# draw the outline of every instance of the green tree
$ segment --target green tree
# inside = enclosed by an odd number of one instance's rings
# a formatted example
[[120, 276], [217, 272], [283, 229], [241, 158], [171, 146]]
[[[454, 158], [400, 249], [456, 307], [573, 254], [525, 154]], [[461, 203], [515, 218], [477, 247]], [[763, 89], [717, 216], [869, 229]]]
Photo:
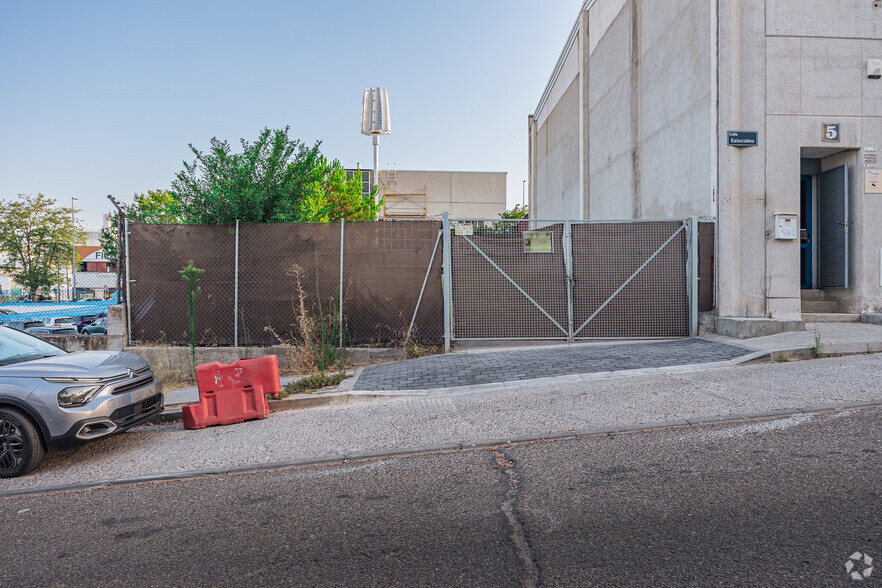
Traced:
[[330, 162], [324, 157], [320, 156], [316, 166], [319, 171], [319, 178], [308, 186], [307, 193], [300, 208], [297, 220], [301, 222], [319, 223], [323, 222], [352, 221], [374, 221], [384, 202], [376, 200], [377, 189], [376, 185], [368, 196], [363, 195], [362, 178], [358, 175], [347, 179], [346, 170], [338, 160]]
[[321, 179], [321, 170], [317, 169], [320, 142], [311, 147], [298, 140], [288, 138], [289, 127], [277, 130], [264, 129], [254, 143], [241, 139], [242, 153], [234, 153], [227, 142], [212, 138], [208, 152], [203, 152], [189, 144], [196, 160], [191, 164], [184, 162], [184, 170], [178, 173], [170, 191], [181, 203], [182, 220], [187, 223], [200, 224], [228, 223], [237, 220], [245, 222], [295, 222], [302, 202], [309, 186]]
[[[126, 215], [130, 219], [148, 223], [165, 224], [177, 224], [182, 223], [182, 203], [173, 195], [168, 190], [150, 190], [145, 194], [135, 194], [132, 204], [128, 205], [122, 205]], [[110, 226], [103, 228], [99, 236], [99, 241], [104, 251], [105, 258], [111, 263], [116, 263], [118, 254], [119, 237], [118, 232], [119, 215], [115, 211], [110, 218]]]
[[[73, 252], [71, 225], [71, 208], [55, 207], [56, 200], [39, 193], [36, 197], [29, 195], [19, 195], [18, 200], [0, 201], [0, 247], [8, 256], [1, 267], [28, 291], [34, 293], [41, 288], [48, 288], [61, 282], [62, 269], [71, 263]], [[81, 227], [77, 227], [79, 234], [85, 236], [85, 232]]]
[[499, 215], [501, 219], [523, 219], [528, 217], [529, 211], [527, 205], [516, 205], [512, 210], [501, 213]]

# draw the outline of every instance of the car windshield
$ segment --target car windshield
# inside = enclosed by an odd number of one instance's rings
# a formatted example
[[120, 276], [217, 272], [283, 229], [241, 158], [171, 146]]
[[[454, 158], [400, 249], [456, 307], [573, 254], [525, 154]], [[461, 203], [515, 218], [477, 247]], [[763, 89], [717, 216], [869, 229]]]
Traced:
[[55, 318], [54, 321], [55, 324], [71, 324], [76, 322], [75, 318], [71, 317], [62, 317], [58, 318]]
[[22, 332], [6, 327], [0, 327], [0, 366], [12, 364], [47, 357], [62, 355], [65, 351], [38, 338]]

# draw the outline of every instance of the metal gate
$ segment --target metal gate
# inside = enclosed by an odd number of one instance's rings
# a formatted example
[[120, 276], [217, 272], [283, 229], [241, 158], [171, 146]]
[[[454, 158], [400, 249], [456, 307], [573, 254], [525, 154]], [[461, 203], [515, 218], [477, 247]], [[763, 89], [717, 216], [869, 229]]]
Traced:
[[451, 219], [444, 218], [444, 279], [446, 344], [453, 340], [531, 339], [659, 338], [682, 337], [697, 334], [697, 260], [698, 226], [695, 218], [669, 221], [590, 221]]

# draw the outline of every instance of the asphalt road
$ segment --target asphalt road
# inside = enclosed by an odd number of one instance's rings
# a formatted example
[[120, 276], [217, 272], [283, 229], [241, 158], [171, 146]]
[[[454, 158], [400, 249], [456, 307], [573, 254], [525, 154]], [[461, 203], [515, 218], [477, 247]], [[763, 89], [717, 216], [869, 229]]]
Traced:
[[466, 585], [470, 586], [557, 585], [792, 585], [797, 586], [879, 585], [879, 571], [858, 585], [846, 573], [845, 562], [856, 550], [882, 559], [882, 408], [538, 443], [327, 466], [6, 499], [0, 500], [0, 584], [9, 586], [52, 585]]

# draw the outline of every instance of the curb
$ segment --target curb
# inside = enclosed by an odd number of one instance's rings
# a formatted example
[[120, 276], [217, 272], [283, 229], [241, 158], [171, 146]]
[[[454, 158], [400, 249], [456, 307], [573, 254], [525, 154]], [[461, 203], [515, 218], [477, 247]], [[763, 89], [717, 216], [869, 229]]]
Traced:
[[882, 399], [871, 401], [790, 409], [774, 410], [722, 416], [699, 417], [661, 422], [599, 428], [580, 431], [566, 431], [541, 435], [489, 439], [467, 442], [455, 442], [392, 450], [380, 450], [350, 454], [343, 454], [322, 459], [305, 459], [263, 464], [244, 465], [223, 468], [110, 479], [49, 487], [0, 491], [0, 499], [79, 491], [83, 491], [159, 482], [190, 480], [230, 475], [289, 470], [312, 466], [335, 465], [381, 459], [388, 459], [426, 454], [463, 451], [550, 441], [572, 440], [587, 437], [656, 431], [660, 430], [715, 425], [757, 420], [770, 420], [797, 415], [816, 414], [857, 409], [882, 407]]
[[[342, 405], [352, 403], [354, 399], [345, 393], [351, 386], [350, 382], [357, 378], [364, 368], [357, 368], [351, 377], [344, 380], [332, 391], [321, 394], [297, 394], [281, 400], [267, 400], [272, 412], [278, 412], [332, 405]], [[182, 404], [175, 404], [168, 407], [160, 414], [145, 422], [143, 425], [170, 423], [182, 421]], [[358, 395], [357, 400], [369, 400], [375, 398], [371, 395]], [[306, 376], [289, 377], [290, 382], [296, 381]], [[376, 398], [385, 398], [379, 394]]]
[[[279, 400], [270, 400], [269, 405], [271, 412], [280, 412], [334, 405], [346, 405], [370, 400], [389, 399], [389, 395], [377, 394], [347, 394], [328, 393], [318, 395], [302, 394]], [[173, 405], [151, 419], [145, 421], [142, 425], [174, 423], [182, 420], [182, 405]]]
[[[812, 347], [798, 347], [758, 352], [749, 358], [745, 358], [739, 365], [751, 365], [794, 361], [824, 358], [858, 355], [868, 355], [882, 353], [882, 349], [876, 349], [875, 345], [867, 343], [859, 343], [839, 346], [834, 344], [824, 345], [816, 358], [812, 353]], [[870, 349], [855, 349], [861, 345], [870, 345]]]

